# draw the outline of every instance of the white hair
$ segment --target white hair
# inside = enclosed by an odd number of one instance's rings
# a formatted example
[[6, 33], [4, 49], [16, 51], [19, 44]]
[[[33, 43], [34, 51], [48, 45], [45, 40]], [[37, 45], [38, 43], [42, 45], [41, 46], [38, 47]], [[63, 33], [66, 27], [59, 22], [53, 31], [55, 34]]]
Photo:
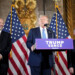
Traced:
[[49, 18], [45, 15], [41, 15], [40, 14], [39, 19], [42, 17], [44, 17]]
[[45, 15], [40, 15], [38, 19], [38, 24], [40, 21], [41, 16], [42, 17], [46, 17], [47, 19], [49, 18]]

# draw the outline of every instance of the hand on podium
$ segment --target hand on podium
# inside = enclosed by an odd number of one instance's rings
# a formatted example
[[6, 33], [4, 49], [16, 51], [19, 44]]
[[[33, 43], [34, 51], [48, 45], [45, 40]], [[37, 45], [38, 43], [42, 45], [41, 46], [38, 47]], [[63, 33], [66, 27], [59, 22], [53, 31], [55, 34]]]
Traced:
[[3, 57], [2, 54], [0, 54], [0, 61]]
[[31, 46], [31, 51], [34, 51], [36, 48], [36, 44], [35, 44]]
[[69, 70], [71, 74], [74, 74], [74, 68], [72, 67], [70, 67]]

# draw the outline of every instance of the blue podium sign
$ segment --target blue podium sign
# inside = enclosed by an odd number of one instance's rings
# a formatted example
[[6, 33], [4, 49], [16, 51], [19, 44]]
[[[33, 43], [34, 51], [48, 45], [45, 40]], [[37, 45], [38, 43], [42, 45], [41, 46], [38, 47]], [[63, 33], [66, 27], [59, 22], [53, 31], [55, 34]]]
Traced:
[[71, 39], [36, 39], [36, 49], [73, 49], [73, 40]]

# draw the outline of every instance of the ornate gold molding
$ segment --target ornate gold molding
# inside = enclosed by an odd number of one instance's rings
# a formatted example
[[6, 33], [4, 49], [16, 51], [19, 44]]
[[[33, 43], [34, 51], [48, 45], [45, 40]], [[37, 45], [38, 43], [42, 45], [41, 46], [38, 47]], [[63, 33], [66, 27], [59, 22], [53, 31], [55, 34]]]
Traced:
[[28, 34], [30, 29], [35, 27], [36, 21], [37, 20], [35, 12], [36, 4], [36, 0], [26, 0], [26, 2], [23, 0], [16, 0], [15, 3], [15, 7], [19, 18], [23, 28], [24, 28], [24, 30], [27, 36]]

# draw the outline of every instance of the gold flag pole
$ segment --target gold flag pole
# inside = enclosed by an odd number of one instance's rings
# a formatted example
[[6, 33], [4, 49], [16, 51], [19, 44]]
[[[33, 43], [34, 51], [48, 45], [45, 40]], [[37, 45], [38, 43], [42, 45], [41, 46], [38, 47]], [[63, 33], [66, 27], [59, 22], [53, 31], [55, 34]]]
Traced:
[[[14, 1], [12, 0], [11, 10], [11, 14], [10, 25], [10, 35], [12, 32], [12, 7], [14, 7], [15, 0]], [[12, 49], [10, 52], [10, 59], [12, 56]]]
[[55, 6], [56, 16], [56, 30], [57, 40], [58, 38], [58, 29], [57, 18], [57, 12], [56, 7], [57, 9], [57, 4], [55, 2]]
[[[57, 0], [55, 2], [55, 7], [56, 17], [56, 36], [58, 40], [58, 28], [57, 17], [57, 9], [56, 8], [58, 8], [57, 1]], [[57, 50], [57, 54], [56, 52], [58, 59], [59, 62], [59, 52]]]

